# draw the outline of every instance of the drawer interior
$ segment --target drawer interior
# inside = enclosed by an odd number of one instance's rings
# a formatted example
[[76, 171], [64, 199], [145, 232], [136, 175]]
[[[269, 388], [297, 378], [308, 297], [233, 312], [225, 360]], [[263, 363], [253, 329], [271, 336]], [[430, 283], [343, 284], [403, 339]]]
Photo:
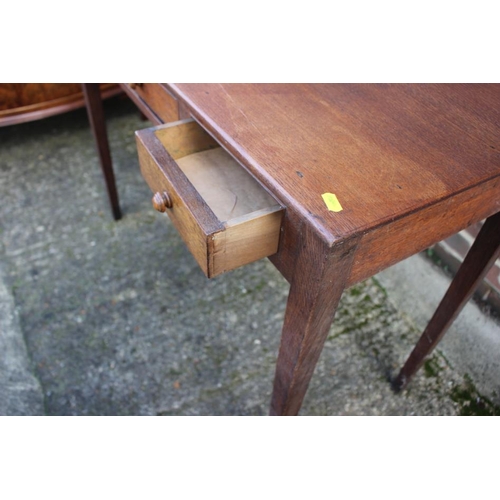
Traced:
[[222, 147], [203, 151], [186, 156], [177, 160], [178, 165], [212, 210], [219, 220], [223, 222], [276, 205], [274, 200]]
[[203, 129], [196, 121], [190, 119], [136, 132], [141, 170], [146, 181], [156, 194], [163, 193], [169, 201], [167, 213], [202, 269], [209, 278], [273, 254], [278, 251], [284, 209], [262, 185]]
[[247, 217], [256, 212], [277, 209], [281, 208], [273, 197], [229, 154], [206, 132], [195, 121], [189, 121], [182, 126], [159, 129], [156, 133], [161, 142], [183, 172], [219, 220], [229, 225], [242, 216]]

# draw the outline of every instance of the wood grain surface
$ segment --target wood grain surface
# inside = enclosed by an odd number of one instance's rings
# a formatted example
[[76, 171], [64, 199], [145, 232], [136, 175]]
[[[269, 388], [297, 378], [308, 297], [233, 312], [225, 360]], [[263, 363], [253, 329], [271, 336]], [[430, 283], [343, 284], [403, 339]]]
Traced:
[[[335, 238], [346, 237], [355, 232], [364, 231], [441, 199], [459, 190], [464, 190], [500, 174], [500, 85], [235, 85], [182, 84], [171, 86], [190, 105], [196, 116], [242, 157], [249, 169], [285, 199], [290, 198], [313, 223]], [[328, 212], [320, 195], [327, 191], [336, 193], [344, 209], [340, 214]]]
[[81, 94], [81, 88], [79, 83], [69, 84], [45, 83], [2, 83], [0, 86], [0, 111], [12, 110], [19, 108], [37, 105], [44, 106], [48, 106], [50, 102], [59, 99], [68, 98], [77, 94]]
[[209, 235], [224, 229], [223, 225], [215, 216], [188, 180], [183, 174], [167, 151], [155, 132], [155, 128], [136, 132], [136, 139], [141, 172], [153, 193], [166, 191], [171, 199], [172, 208], [168, 210], [168, 215], [171, 220], [203, 271], [207, 274], [210, 267], [208, 247]]
[[[71, 84], [49, 83], [0, 83], [0, 126], [7, 126], [44, 118], [76, 109], [85, 105], [84, 97], [80, 83]], [[118, 84], [100, 84], [102, 98], [110, 97], [121, 92]]]
[[[187, 106], [194, 117], [265, 186], [271, 191], [286, 208], [282, 249], [273, 261], [289, 281], [293, 274], [299, 221], [305, 220], [329, 245], [362, 235], [349, 284], [356, 282], [466, 227], [500, 210], [500, 85], [455, 85], [253, 84], [168, 84], [169, 89]], [[338, 213], [329, 211], [320, 195], [326, 192], [334, 193], [344, 209]], [[460, 199], [467, 205], [460, 208]]]
[[296, 262], [296, 268], [289, 292], [276, 368], [270, 411], [270, 415], [294, 415], [298, 413], [326, 339], [349, 274], [357, 242], [356, 239], [341, 242], [333, 248], [328, 248], [325, 243], [311, 227], [304, 224], [301, 233], [301, 243]]
[[[170, 201], [171, 207], [166, 212], [207, 277], [214, 276], [276, 253], [278, 249], [283, 208], [231, 157], [193, 120], [185, 120], [150, 129], [136, 132], [139, 160], [143, 176], [154, 194], [154, 204], [165, 192]], [[240, 200], [239, 210], [233, 210]]]
[[148, 83], [140, 83], [128, 84], [124, 83], [120, 85], [125, 92], [138, 107], [147, 119], [156, 125], [176, 121], [182, 118], [189, 118], [179, 108], [179, 104], [166, 87], [160, 84]]

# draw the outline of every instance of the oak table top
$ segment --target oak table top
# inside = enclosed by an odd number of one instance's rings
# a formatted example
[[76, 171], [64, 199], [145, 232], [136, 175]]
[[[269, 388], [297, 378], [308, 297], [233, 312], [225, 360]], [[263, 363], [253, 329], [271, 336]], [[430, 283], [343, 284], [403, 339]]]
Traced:
[[[168, 84], [168, 88], [188, 107], [191, 114], [232, 154], [289, 209], [293, 210], [330, 245], [362, 235], [357, 259], [373, 261], [367, 266], [355, 262], [349, 284], [359, 281], [396, 262], [500, 210], [500, 85], [452, 85], [290, 84]], [[322, 197], [325, 192], [334, 194], [343, 209], [339, 212], [330, 211]], [[378, 255], [377, 237], [393, 248], [390, 257]], [[447, 218], [445, 226], [437, 226], [436, 219]], [[416, 237], [419, 241], [401, 242]]]

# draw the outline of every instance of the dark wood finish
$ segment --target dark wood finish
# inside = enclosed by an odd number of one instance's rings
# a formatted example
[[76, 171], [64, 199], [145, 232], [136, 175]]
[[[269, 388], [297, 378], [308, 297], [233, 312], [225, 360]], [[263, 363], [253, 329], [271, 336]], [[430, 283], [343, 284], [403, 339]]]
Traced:
[[[313, 369], [317, 356], [304, 354], [321, 346], [342, 288], [368, 277], [390, 265], [500, 210], [500, 133], [499, 129], [500, 85], [215, 85], [173, 84], [168, 87], [196, 119], [268, 189], [287, 208], [279, 254], [270, 258], [292, 285], [283, 333], [279, 365], [273, 396], [272, 413], [292, 414], [297, 412], [310, 377], [306, 365]], [[356, 244], [351, 266], [340, 266], [338, 288], [328, 282], [326, 269], [314, 274], [320, 282], [307, 280], [304, 262], [322, 262], [341, 245], [355, 240]], [[316, 319], [316, 307], [325, 307], [314, 300], [309, 304], [311, 317], [304, 319], [300, 303], [321, 286], [331, 295], [332, 305], [322, 320]], [[343, 208], [341, 212], [328, 212], [321, 196], [325, 191], [336, 194]], [[304, 232], [314, 234], [324, 244], [301, 251]], [[302, 359], [297, 352], [302, 352], [305, 357], [295, 370], [293, 362], [282, 359]], [[297, 280], [305, 280], [306, 288], [295, 292]], [[346, 277], [343, 272], [346, 267], [351, 269]]]
[[159, 124], [177, 121], [181, 118], [188, 118], [185, 113], [180, 114], [178, 101], [163, 85], [159, 84], [144, 83], [136, 84], [122, 84], [122, 88], [131, 99], [139, 108], [144, 115], [153, 123], [157, 125]]
[[423, 250], [478, 221], [486, 218], [499, 209], [500, 176], [479, 184], [414, 212], [405, 217], [388, 223], [364, 235], [355, 258], [351, 275], [348, 282], [349, 286], [368, 278], [382, 270], [414, 254]]
[[121, 214], [110, 152], [108, 143], [106, 127], [99, 86], [99, 84], [89, 83], [84, 83], [82, 86], [89, 119], [92, 131], [94, 137], [102, 171], [105, 181], [113, 216], [115, 220], [121, 219]]
[[300, 408], [315, 367], [320, 355], [350, 271], [356, 247], [357, 240], [344, 241], [332, 248], [308, 227], [304, 225], [301, 234], [300, 249], [296, 261], [296, 267], [288, 299], [276, 369], [270, 415], [296, 415]]
[[476, 289], [479, 284], [500, 255], [500, 212], [487, 219], [480, 231], [439, 306], [408, 359], [393, 383], [393, 387], [397, 391], [402, 390], [407, 385], [411, 378], [422, 365], [425, 359], [437, 345]]
[[[84, 98], [80, 84], [24, 83], [16, 83], [12, 84], [2, 83], [0, 87], [0, 126], [7, 126], [41, 119], [74, 110], [85, 106]], [[122, 92], [118, 84], [100, 84], [101, 95], [103, 99], [114, 96]]]
[[[309, 210], [308, 220], [325, 214], [323, 201], [314, 195], [326, 187], [321, 181], [335, 189], [344, 207], [341, 220], [336, 216], [316, 222], [338, 238], [360, 231], [445, 197], [497, 174], [500, 157], [497, 119], [500, 106], [500, 86], [474, 86], [332, 85], [182, 85], [171, 86], [189, 103], [195, 114], [219, 142], [226, 138], [229, 146], [247, 160], [248, 167], [260, 177], [269, 172], [273, 186], [282, 182], [277, 188]], [[475, 107], [482, 102], [480, 109], [491, 109], [474, 129], [470, 122], [477, 121]], [[428, 107], [429, 94], [438, 101], [433, 109]], [[468, 107], [461, 103], [467, 95], [474, 102]]]

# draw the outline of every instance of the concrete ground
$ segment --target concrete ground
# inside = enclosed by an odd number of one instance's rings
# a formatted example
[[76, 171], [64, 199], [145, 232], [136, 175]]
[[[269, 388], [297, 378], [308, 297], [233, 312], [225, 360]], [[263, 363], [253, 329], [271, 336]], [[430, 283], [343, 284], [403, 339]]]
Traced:
[[[105, 103], [111, 147], [124, 218], [113, 222], [84, 109], [36, 122], [0, 129], [0, 365], [0, 415], [265, 415], [268, 408], [288, 285], [267, 259], [207, 281], [167, 218], [151, 209], [149, 190], [139, 174], [133, 131], [148, 126], [125, 98], [117, 98]], [[387, 382], [407, 356], [441, 297], [450, 279], [420, 254], [345, 292], [301, 411], [301, 415], [500, 415], [500, 323], [471, 302], [405, 392], [396, 396]]]

